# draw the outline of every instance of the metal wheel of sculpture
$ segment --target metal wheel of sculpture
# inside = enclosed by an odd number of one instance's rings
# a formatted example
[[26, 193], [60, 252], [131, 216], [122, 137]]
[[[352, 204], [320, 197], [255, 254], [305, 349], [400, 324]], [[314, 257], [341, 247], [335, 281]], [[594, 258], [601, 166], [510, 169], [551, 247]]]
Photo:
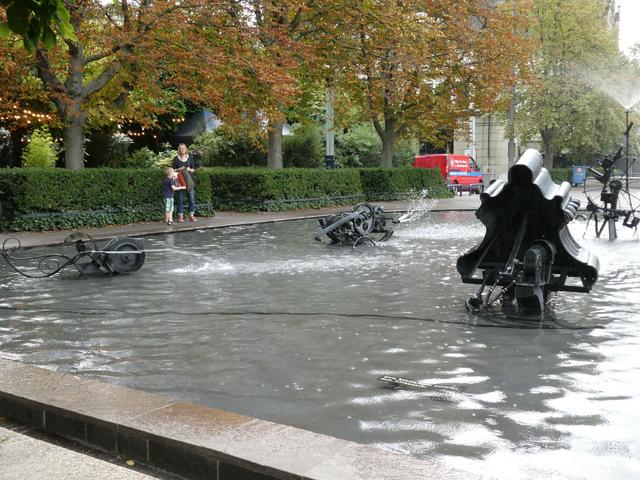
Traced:
[[114, 273], [129, 273], [139, 270], [145, 261], [145, 253], [139, 243], [134, 240], [127, 238], [116, 238], [107, 244], [104, 254], [105, 258], [105, 262], [109, 269]]
[[365, 236], [373, 230], [376, 213], [373, 206], [369, 204], [360, 204], [355, 207], [353, 211], [359, 213], [353, 220], [354, 231], [355, 230], [359, 236]]

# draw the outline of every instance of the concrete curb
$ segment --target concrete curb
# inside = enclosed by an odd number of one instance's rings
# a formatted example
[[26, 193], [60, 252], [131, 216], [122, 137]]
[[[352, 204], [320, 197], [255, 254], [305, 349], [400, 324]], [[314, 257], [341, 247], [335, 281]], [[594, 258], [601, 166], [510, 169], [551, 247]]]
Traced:
[[381, 480], [474, 478], [467, 472], [454, 471], [443, 466], [296, 428], [239, 415], [200, 405], [173, 401], [165, 397], [0, 359], [0, 415], [43, 432], [64, 437], [88, 446], [190, 479], [237, 480], [366, 480], [374, 478]]

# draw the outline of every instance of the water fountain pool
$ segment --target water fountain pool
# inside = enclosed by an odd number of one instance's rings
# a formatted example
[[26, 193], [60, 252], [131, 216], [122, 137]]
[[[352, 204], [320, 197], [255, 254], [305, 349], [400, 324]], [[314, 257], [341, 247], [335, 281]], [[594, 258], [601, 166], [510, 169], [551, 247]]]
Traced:
[[[468, 315], [463, 304], [474, 288], [461, 283], [454, 264], [458, 256], [483, 238], [484, 228], [469, 212], [430, 213], [418, 221], [399, 226], [388, 244], [352, 249], [312, 241], [318, 222], [309, 220], [148, 237], [142, 241], [148, 253], [144, 268], [130, 276], [79, 278], [73, 271], [45, 281], [28, 280], [0, 266], [0, 356], [168, 395], [356, 441], [485, 474], [491, 478], [630, 478], [640, 476], [640, 416], [637, 412], [640, 332], [638, 306], [640, 261], [637, 241], [622, 236], [616, 241], [584, 239], [601, 260], [600, 278], [591, 295], [563, 293], [551, 301], [552, 311], [540, 321], [515, 319], [498, 311], [482, 318]], [[377, 380], [385, 374], [459, 387], [459, 391], [390, 388]], [[572, 223], [573, 238], [581, 239], [585, 223]]]

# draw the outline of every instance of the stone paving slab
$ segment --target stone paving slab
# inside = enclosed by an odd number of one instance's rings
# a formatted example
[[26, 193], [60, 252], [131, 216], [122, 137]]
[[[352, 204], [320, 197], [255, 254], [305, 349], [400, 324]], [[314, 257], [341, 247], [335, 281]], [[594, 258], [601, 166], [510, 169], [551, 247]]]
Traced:
[[0, 479], [5, 480], [147, 480], [155, 478], [144, 474], [40, 440], [0, 427]]
[[175, 403], [170, 399], [140, 391], [126, 389], [95, 380], [85, 379], [80, 383], [75, 376], [43, 368], [34, 367], [0, 358], [0, 384], [2, 391], [14, 396], [44, 403], [61, 410], [67, 410], [83, 415], [92, 415], [106, 422], [122, 422]]

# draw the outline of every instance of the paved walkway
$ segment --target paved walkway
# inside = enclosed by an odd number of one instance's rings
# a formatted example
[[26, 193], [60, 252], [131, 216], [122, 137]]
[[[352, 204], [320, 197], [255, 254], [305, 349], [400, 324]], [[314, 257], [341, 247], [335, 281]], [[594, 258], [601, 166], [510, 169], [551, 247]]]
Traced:
[[[108, 239], [118, 236], [136, 237], [140, 236], [191, 230], [218, 228], [240, 225], [275, 222], [307, 218], [316, 218], [340, 211], [349, 210], [349, 206], [335, 206], [313, 209], [301, 209], [283, 212], [243, 212], [227, 211], [217, 212], [214, 217], [200, 217], [196, 223], [187, 221], [169, 226], [162, 222], [151, 222], [81, 229], [86, 233], [98, 240]], [[62, 244], [67, 237], [73, 230], [58, 230], [42, 232], [0, 232], [0, 243], [9, 237], [18, 239], [23, 247], [55, 245]], [[431, 202], [433, 211], [453, 211], [458, 210], [475, 211], [480, 205], [480, 196], [465, 193], [452, 198], [422, 201], [422, 206], [427, 202]], [[409, 201], [373, 202], [384, 207], [386, 212], [405, 212], [420, 206], [420, 201], [408, 200]], [[581, 201], [581, 209], [585, 208], [587, 201], [581, 187], [572, 188], [571, 195]]]
[[4, 428], [0, 426], [0, 479], [5, 480], [149, 480], [159, 477], [154, 477], [56, 445]]
[[[239, 225], [274, 222], [306, 218], [315, 218], [323, 216], [339, 211], [347, 210], [351, 207], [337, 207], [333, 206], [315, 209], [301, 209], [283, 212], [237, 212], [229, 211], [217, 212], [214, 217], [200, 217], [197, 222], [174, 223], [171, 227], [162, 222], [151, 222], [83, 229], [81, 230], [98, 240], [121, 236], [135, 237], [169, 232], [217, 228]], [[54, 245], [62, 244], [72, 230], [57, 230], [42, 232], [3, 232], [0, 236], [1, 241], [9, 237], [18, 239], [23, 247]], [[480, 204], [479, 195], [465, 195], [447, 199], [431, 200], [434, 211], [445, 210], [476, 210]], [[392, 202], [375, 202], [375, 204], [384, 206], [386, 212], [403, 212], [419, 206], [420, 201], [396, 201]]]

